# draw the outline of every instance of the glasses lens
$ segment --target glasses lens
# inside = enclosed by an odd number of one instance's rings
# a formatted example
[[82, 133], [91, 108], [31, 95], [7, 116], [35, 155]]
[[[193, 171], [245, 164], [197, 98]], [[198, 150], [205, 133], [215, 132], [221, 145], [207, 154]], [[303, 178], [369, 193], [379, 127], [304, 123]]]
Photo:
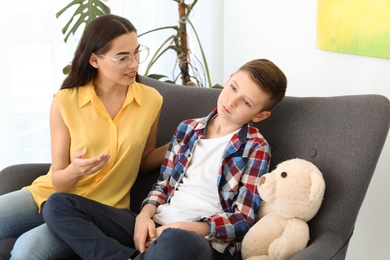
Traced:
[[115, 58], [115, 60], [119, 69], [124, 69], [129, 66], [132, 64], [130, 63], [136, 62], [139, 64], [145, 62], [148, 57], [149, 53], [149, 48], [144, 46], [140, 46], [139, 50], [134, 54], [132, 55], [126, 55], [119, 57]]
[[124, 69], [128, 66], [132, 59], [133, 58], [129, 55], [125, 55], [120, 57], [119, 57], [116, 62], [117, 62], [117, 65], [119, 69]]
[[140, 64], [146, 61], [148, 57], [149, 53], [149, 48], [144, 46], [140, 46], [140, 48], [137, 54], [135, 55], [136, 59], [138, 62]]

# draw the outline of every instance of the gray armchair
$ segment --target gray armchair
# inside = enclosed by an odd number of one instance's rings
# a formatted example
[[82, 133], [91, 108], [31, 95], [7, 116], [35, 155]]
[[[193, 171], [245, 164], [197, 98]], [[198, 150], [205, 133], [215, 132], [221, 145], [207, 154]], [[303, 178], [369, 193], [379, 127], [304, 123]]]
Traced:
[[[294, 260], [307, 259], [344, 259], [357, 217], [388, 133], [390, 121], [390, 102], [386, 97], [378, 95], [355, 95], [353, 96], [323, 97], [287, 97], [273, 110], [270, 118], [256, 125], [269, 142], [272, 148], [272, 170], [279, 162], [293, 158], [301, 158], [313, 162], [323, 173], [326, 183], [326, 189], [324, 201], [317, 215], [309, 222], [311, 237], [308, 247], [293, 257]], [[186, 87], [165, 83], [148, 78], [141, 77], [144, 83], [156, 88], [165, 98], [158, 131], [158, 145], [169, 141], [177, 124], [184, 119], [198, 117], [208, 114], [215, 105], [219, 90], [202, 88]], [[38, 176], [46, 173], [50, 164], [21, 164], [8, 167], [0, 172], [0, 194], [15, 190], [29, 184]], [[146, 195], [152, 184], [157, 179], [158, 171], [148, 174], [139, 175], [136, 183], [131, 192], [132, 203], [131, 208], [137, 212], [141, 201]], [[3, 259], [7, 259], [14, 240], [10, 239], [0, 240], [0, 254]]]

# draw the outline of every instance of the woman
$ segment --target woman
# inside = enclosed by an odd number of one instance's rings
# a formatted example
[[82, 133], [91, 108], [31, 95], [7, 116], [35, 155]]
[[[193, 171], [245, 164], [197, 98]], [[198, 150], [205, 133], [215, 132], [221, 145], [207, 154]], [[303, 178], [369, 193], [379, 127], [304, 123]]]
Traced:
[[156, 90], [137, 82], [137, 67], [147, 58], [149, 49], [139, 44], [136, 33], [136, 29], [127, 19], [108, 13], [97, 18], [86, 27], [71, 64], [71, 70], [53, 99], [50, 112], [50, 121], [52, 164], [48, 174], [38, 178], [29, 186], [21, 190], [0, 196], [0, 238], [18, 238], [12, 251], [11, 259], [42, 259], [63, 258], [74, 254], [67, 245], [53, 236], [45, 224], [41, 214], [42, 207], [49, 196], [58, 191], [76, 194], [119, 209], [129, 209], [130, 205], [129, 191], [134, 183], [139, 170], [148, 171], [157, 168], [162, 162], [167, 146], [156, 148], [156, 131], [163, 99]]

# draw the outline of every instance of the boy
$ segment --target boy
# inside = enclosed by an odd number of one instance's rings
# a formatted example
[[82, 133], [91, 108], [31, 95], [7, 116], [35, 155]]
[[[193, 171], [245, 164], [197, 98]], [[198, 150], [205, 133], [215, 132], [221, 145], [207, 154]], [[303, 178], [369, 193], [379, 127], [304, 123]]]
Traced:
[[164, 160], [159, 178], [142, 204], [142, 211], [137, 215], [128, 211], [115, 209], [78, 196], [64, 193], [58, 193], [51, 196], [43, 210], [45, 221], [54, 234], [65, 242], [80, 256], [85, 259], [220, 259], [240, 257], [239, 244], [245, 234], [255, 222], [255, 217], [260, 205], [260, 198], [256, 188], [259, 178], [268, 171], [270, 160], [270, 147], [257, 128], [251, 126], [250, 122], [258, 122], [270, 117], [270, 109], [282, 100], [286, 92], [287, 80], [283, 72], [273, 62], [263, 59], [256, 59], [245, 64], [232, 74], [218, 97], [217, 107], [205, 118], [183, 121], [176, 130]]

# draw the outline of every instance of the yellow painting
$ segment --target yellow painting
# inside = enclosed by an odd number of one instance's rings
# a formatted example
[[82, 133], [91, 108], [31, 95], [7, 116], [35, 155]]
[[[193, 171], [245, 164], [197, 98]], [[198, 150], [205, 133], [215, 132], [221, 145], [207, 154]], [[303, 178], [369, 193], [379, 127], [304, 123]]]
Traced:
[[355, 54], [386, 58], [390, 58], [390, 0], [317, 0], [317, 47], [320, 49]]

